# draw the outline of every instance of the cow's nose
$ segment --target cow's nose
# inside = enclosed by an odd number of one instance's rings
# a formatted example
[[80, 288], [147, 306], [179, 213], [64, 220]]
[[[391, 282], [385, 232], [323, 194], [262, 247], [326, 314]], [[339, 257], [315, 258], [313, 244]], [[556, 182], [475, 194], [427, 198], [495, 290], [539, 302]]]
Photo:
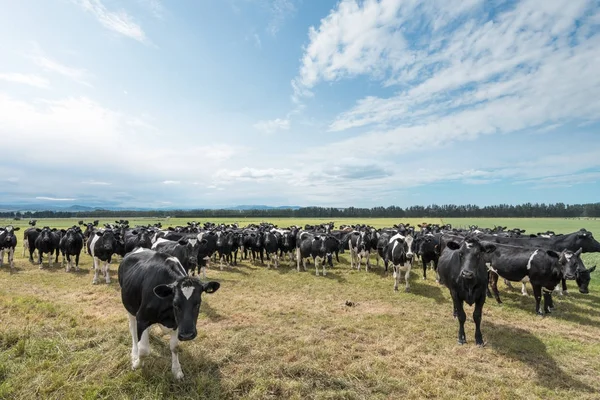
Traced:
[[588, 294], [589, 292], [589, 290], [587, 289], [579, 289], [580, 293], [584, 294]]
[[462, 276], [467, 279], [470, 279], [474, 277], [474, 273], [470, 271], [462, 271]]
[[181, 341], [186, 341], [194, 339], [196, 336], [196, 332], [186, 333], [180, 332], [178, 335], [178, 339]]

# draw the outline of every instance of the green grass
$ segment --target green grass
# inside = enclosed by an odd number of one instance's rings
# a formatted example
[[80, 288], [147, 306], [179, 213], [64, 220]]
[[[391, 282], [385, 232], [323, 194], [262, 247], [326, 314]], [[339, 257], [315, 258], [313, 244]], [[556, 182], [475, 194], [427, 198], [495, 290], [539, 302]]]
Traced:
[[[448, 290], [435, 284], [432, 274], [423, 282], [420, 268], [415, 268], [411, 277], [412, 293], [393, 292], [393, 279], [379, 267], [367, 272], [351, 271], [346, 257], [325, 277], [315, 277], [313, 268], [298, 273], [286, 262], [277, 270], [244, 262], [236, 267], [209, 270], [208, 276], [223, 284], [217, 293], [204, 296], [197, 340], [181, 344], [180, 358], [185, 377], [181, 383], [171, 378], [168, 340], [155, 328], [151, 337], [152, 352], [142, 370], [130, 370], [130, 337], [116, 277], [117, 263], [111, 266], [112, 284], [91, 285], [91, 257], [82, 254], [82, 271], [67, 273], [58, 266], [42, 270], [21, 257], [21, 243], [17, 245], [16, 272], [11, 275], [6, 265], [0, 269], [0, 399], [161, 399], [165, 398], [190, 399], [353, 399], [488, 398], [597, 399], [600, 391], [600, 340], [600, 286], [597, 272], [592, 275], [591, 295], [580, 295], [570, 281], [571, 296], [556, 299], [557, 310], [545, 319], [534, 316], [534, 301], [500, 285], [504, 304], [500, 306], [489, 300], [485, 305], [482, 327], [487, 346], [479, 349], [473, 342], [474, 324], [466, 323], [468, 345], [456, 344], [457, 323], [452, 317], [452, 307]], [[588, 220], [515, 219], [443, 220], [454, 225], [506, 225], [534, 232], [550, 229], [564, 233], [584, 227], [600, 236], [600, 221]], [[336, 221], [340, 223], [367, 222], [375, 226], [391, 226], [396, 220], [377, 219]], [[77, 220], [42, 220], [40, 226], [70, 227]], [[277, 220], [280, 226], [318, 222], [317, 220]], [[600, 255], [583, 255], [588, 267], [600, 261]], [[353, 307], [344, 306], [346, 299], [357, 304]], [[185, 222], [171, 219], [171, 225]]]

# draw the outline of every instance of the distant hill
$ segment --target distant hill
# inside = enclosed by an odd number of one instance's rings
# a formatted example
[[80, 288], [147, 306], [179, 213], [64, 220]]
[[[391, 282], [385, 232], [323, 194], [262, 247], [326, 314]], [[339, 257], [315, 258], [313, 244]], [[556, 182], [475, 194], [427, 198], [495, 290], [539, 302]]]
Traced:
[[168, 207], [153, 208], [149, 207], [129, 207], [103, 206], [74, 205], [64, 206], [52, 204], [36, 203], [29, 203], [27, 204], [13, 205], [9, 204], [5, 205], [0, 205], [0, 212], [52, 211], [81, 212], [101, 210], [118, 211], [141, 211], [164, 210], [189, 210], [214, 209], [237, 210], [243, 211], [250, 210], [295, 209], [296, 210], [302, 208], [299, 206], [278, 206], [256, 205], [241, 205], [229, 207], [221, 207], [217, 206], [207, 207], [176, 207], [172, 206]]

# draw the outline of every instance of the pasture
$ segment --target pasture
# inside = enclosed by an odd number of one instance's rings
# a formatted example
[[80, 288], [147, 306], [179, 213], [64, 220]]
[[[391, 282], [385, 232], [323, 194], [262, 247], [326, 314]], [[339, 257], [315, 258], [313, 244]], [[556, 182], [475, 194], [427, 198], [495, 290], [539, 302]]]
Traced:
[[[314, 267], [298, 273], [286, 259], [278, 270], [244, 261], [221, 271], [214, 262], [206, 277], [221, 282], [221, 290], [203, 298], [197, 338], [180, 346], [180, 361], [186, 377], [180, 383], [171, 378], [168, 339], [155, 327], [151, 336], [152, 353], [141, 370], [132, 371], [130, 361], [131, 342], [117, 278], [118, 260], [111, 265], [112, 284], [92, 285], [91, 257], [82, 254], [81, 271], [67, 273], [59, 265], [41, 270], [22, 256], [22, 232], [28, 221], [0, 220], [0, 225], [20, 226], [14, 273], [10, 274], [7, 264], [0, 269], [0, 399], [127, 399], [197, 399], [397, 399], [401, 398], [546, 399], [598, 399], [600, 395], [600, 273], [593, 273], [588, 296], [577, 292], [575, 282], [569, 281], [570, 296], [555, 297], [556, 310], [544, 319], [534, 315], [534, 297], [521, 297], [519, 284], [512, 290], [499, 283], [504, 305], [487, 298], [483, 311], [482, 331], [487, 345], [481, 349], [474, 344], [472, 308], [467, 306], [467, 344], [460, 346], [456, 340], [457, 321], [452, 318], [452, 303], [448, 289], [436, 284], [432, 273], [424, 282], [419, 262], [412, 268], [410, 293], [394, 292], [391, 272], [386, 275], [381, 264], [368, 272], [351, 270], [347, 252], [326, 276], [315, 277]], [[443, 224], [488, 226], [501, 225], [526, 229], [529, 234], [550, 229], [562, 234], [585, 228], [600, 237], [600, 221], [556, 219], [443, 219]], [[436, 219], [347, 219], [334, 221], [338, 224], [362, 222], [379, 228], [399, 222], [442, 222]], [[162, 222], [163, 226], [184, 224], [188, 219], [130, 219], [130, 225]], [[38, 220], [38, 226], [67, 227], [77, 223], [74, 219]], [[325, 220], [271, 220], [281, 226], [320, 222]], [[600, 253], [581, 256], [588, 268], [600, 262]], [[211, 222], [238, 222], [243, 225], [261, 220], [212, 218]]]

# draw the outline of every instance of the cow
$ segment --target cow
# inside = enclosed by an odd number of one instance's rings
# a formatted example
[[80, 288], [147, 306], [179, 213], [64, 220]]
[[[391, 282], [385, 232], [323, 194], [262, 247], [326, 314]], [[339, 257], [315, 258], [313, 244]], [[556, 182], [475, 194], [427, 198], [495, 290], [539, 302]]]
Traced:
[[426, 280], [426, 276], [427, 266], [431, 263], [433, 263], [433, 268], [435, 272], [437, 269], [439, 258], [439, 239], [436, 235], [432, 234], [425, 234], [417, 240], [416, 246], [415, 250], [417, 254], [421, 259], [423, 268], [423, 280]]
[[267, 268], [271, 268], [271, 259], [274, 259], [274, 267], [277, 269], [279, 266], [279, 246], [281, 235], [277, 232], [265, 232], [263, 245], [268, 261]]
[[94, 277], [92, 283], [97, 285], [100, 268], [100, 261], [104, 261], [104, 265], [101, 269], [107, 284], [111, 282], [109, 273], [109, 269], [113, 254], [117, 252], [120, 238], [119, 234], [111, 229], [105, 229], [94, 232], [87, 243], [88, 253], [92, 256], [94, 265]]
[[[579, 251], [575, 253], [565, 250], [559, 254], [552, 250], [538, 248], [532, 249], [500, 244], [495, 244], [495, 251], [484, 256], [489, 265], [490, 273], [490, 283], [497, 302], [502, 304], [497, 287], [498, 275], [510, 281], [530, 282], [533, 289], [536, 303], [535, 313], [540, 316], [550, 313], [553, 306], [552, 291], [564, 276], [573, 276], [581, 263]], [[544, 306], [542, 310], [541, 303], [543, 293]], [[527, 294], [524, 286], [523, 295]]]
[[438, 274], [440, 282], [450, 290], [453, 302], [454, 316], [459, 319], [458, 343], [462, 345], [466, 343], [464, 324], [466, 320], [466, 314], [464, 310], [464, 302], [470, 305], [475, 304], [473, 318], [476, 326], [475, 333], [475, 343], [480, 346], [484, 345], [481, 329], [481, 322], [483, 306], [485, 302], [488, 279], [488, 272], [483, 255], [495, 251], [495, 245], [491, 243], [481, 242], [477, 238], [469, 237], [459, 243], [451, 240], [446, 243], [446, 247], [441, 254], [438, 264]]
[[4, 255], [5, 249], [8, 253], [8, 261], [11, 272], [14, 267], [14, 256], [15, 248], [17, 244], [17, 238], [15, 232], [21, 228], [17, 227], [15, 228], [11, 224], [0, 230], [0, 267], [4, 266], [3, 265], [4, 259]]
[[134, 370], [141, 366], [143, 357], [150, 354], [149, 330], [152, 325], [159, 324], [171, 333], [170, 344], [172, 359], [172, 373], [178, 381], [184, 377], [177, 353], [179, 341], [193, 340], [197, 335], [197, 323], [203, 292], [215, 293], [221, 285], [214, 281], [204, 283], [194, 277], [189, 276], [177, 258], [164, 253], [142, 248], [138, 248], [124, 257], [118, 268], [118, 278], [121, 289], [121, 298], [129, 319], [129, 328], [132, 339], [131, 362]]
[[29, 247], [29, 242], [28, 238], [29, 232], [35, 232], [35, 226], [37, 222], [37, 220], [33, 219], [29, 221], [29, 223], [30, 227], [24, 230], [23, 251], [23, 252], [22, 256], [25, 257], [26, 251], [29, 251], [30, 245]]
[[[54, 228], [45, 227], [41, 229], [36, 227], [37, 236], [35, 240], [34, 248], [38, 251], [38, 260], [39, 268], [42, 269], [43, 255], [44, 253], [48, 253], [48, 266], [52, 268], [53, 262], [52, 257], [56, 251], [55, 262], [58, 262], [59, 249], [60, 235], [60, 231], [58, 231]], [[34, 253], [30, 247], [30, 254]]]
[[559, 252], [563, 250], [569, 250], [574, 252], [581, 248], [583, 253], [594, 252], [600, 252], [600, 243], [594, 238], [592, 233], [584, 229], [569, 234], [554, 236], [548, 238], [535, 236], [533, 237], [507, 237], [488, 235], [482, 235], [480, 238], [498, 243], [531, 248], [543, 248]]
[[339, 245], [338, 239], [333, 236], [325, 234], [312, 234], [307, 232], [303, 232], [299, 236], [297, 243], [296, 253], [297, 267], [297, 271], [300, 272], [300, 261], [302, 260], [303, 267], [306, 272], [306, 259], [312, 256], [316, 271], [316, 275], [319, 276], [319, 262], [322, 262], [323, 276], [326, 276], [326, 261], [331, 267], [332, 263], [332, 256], [333, 252]]
[[64, 266], [65, 256], [67, 260], [66, 272], [69, 272], [72, 267], [72, 261], [71, 256], [75, 256], [75, 270], [79, 272], [79, 260], [82, 249], [84, 246], [83, 234], [79, 226], [73, 226], [65, 231], [63, 230], [63, 234], [60, 240], [59, 245], [60, 252], [62, 253], [62, 266]]
[[[177, 258], [187, 273], [194, 270], [198, 265], [198, 256], [199, 244], [197, 237], [196, 239], [181, 239], [177, 242], [163, 239], [158, 239], [157, 242], [153, 244], [152, 249], [157, 251], [166, 253]], [[205, 239], [199, 243], [203, 244], [207, 241]]]
[[366, 264], [365, 268], [367, 272], [370, 265], [370, 261], [369, 259], [372, 242], [372, 235], [369, 229], [365, 229], [357, 232], [353, 232], [353, 234], [349, 239], [349, 247], [351, 262], [351, 268], [353, 268], [356, 263], [357, 270], [360, 270], [362, 258], [365, 257], [366, 259]]
[[413, 254], [411, 249], [413, 240], [412, 235], [404, 236], [400, 234], [396, 234], [389, 239], [387, 244], [383, 251], [384, 255], [384, 262], [385, 270], [388, 271], [388, 265], [391, 261], [393, 268], [393, 276], [395, 281], [394, 286], [394, 291], [398, 291], [398, 286], [401, 279], [401, 272], [404, 272], [405, 285], [405, 291], [410, 292], [409, 278], [413, 260]]
[[130, 252], [137, 247], [148, 248], [148, 249], [152, 247], [152, 237], [151, 232], [144, 228], [135, 229], [126, 233], [124, 236], [125, 244], [125, 254]]

